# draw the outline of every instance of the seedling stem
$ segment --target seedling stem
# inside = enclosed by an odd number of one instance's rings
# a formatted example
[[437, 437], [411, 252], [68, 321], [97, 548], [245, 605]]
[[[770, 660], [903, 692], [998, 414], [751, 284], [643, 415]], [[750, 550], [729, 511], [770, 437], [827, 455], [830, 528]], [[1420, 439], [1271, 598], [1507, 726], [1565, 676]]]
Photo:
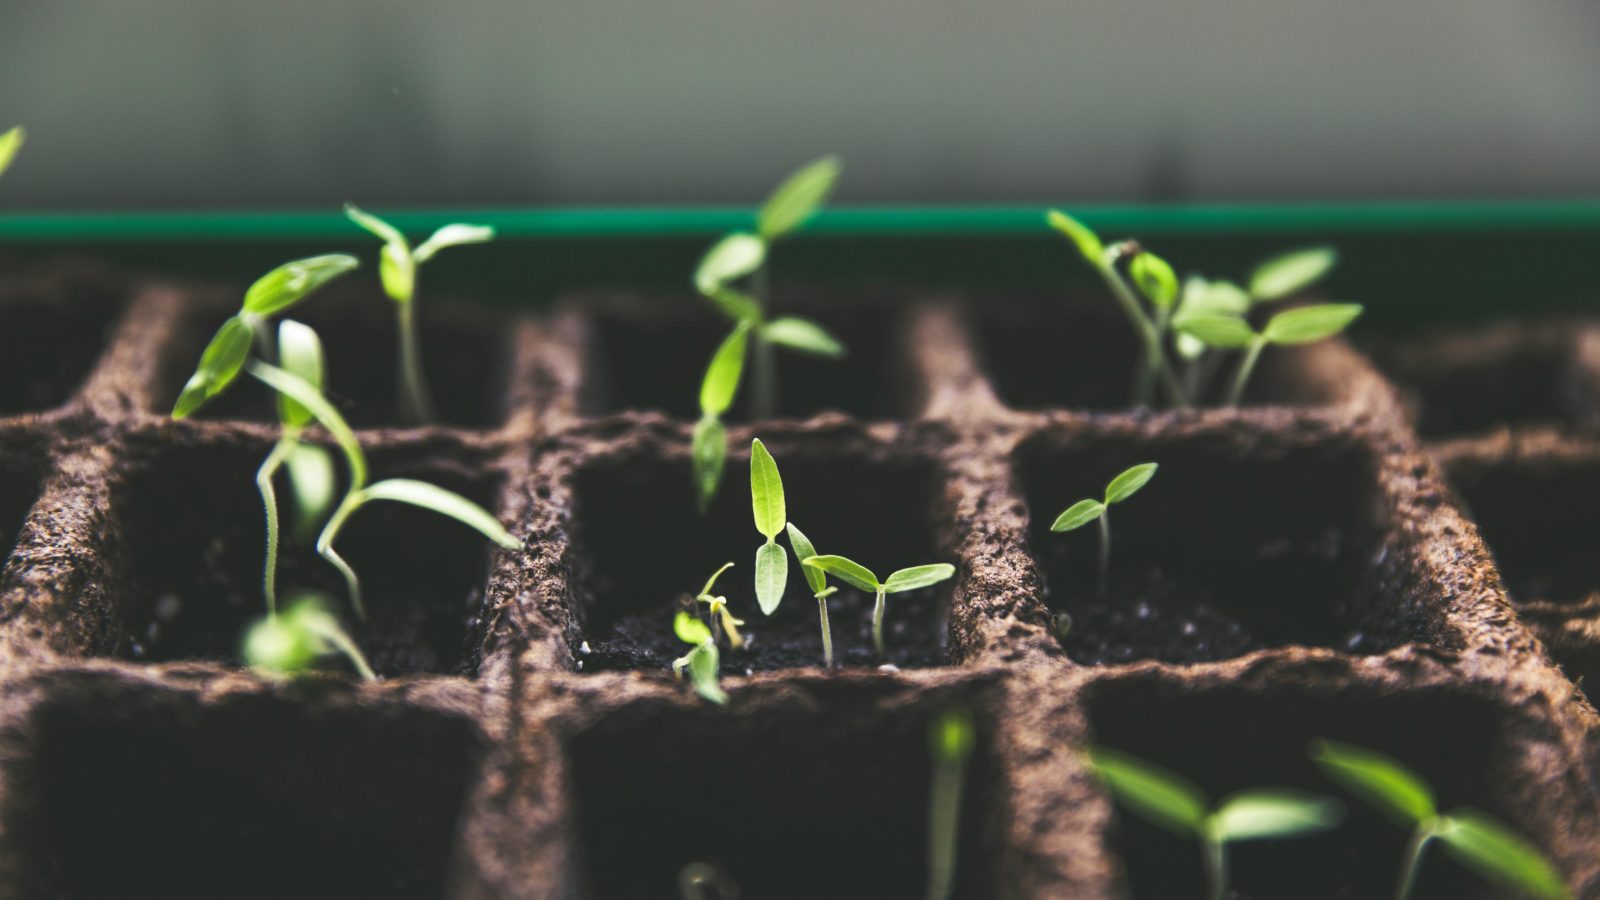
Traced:
[[1154, 476], [1158, 468], [1157, 463], [1143, 463], [1129, 468], [1118, 474], [1108, 483], [1100, 500], [1089, 498], [1078, 501], [1062, 512], [1051, 526], [1051, 531], [1062, 532], [1074, 530], [1094, 521], [1098, 522], [1100, 541], [1098, 584], [1100, 593], [1103, 597], [1108, 590], [1111, 537], [1109, 523], [1109, 510], [1112, 505], [1126, 500], [1146, 485]]
[[954, 886], [959, 841], [960, 808], [966, 769], [974, 744], [974, 723], [970, 712], [960, 708], [953, 708], [940, 713], [930, 726], [930, 751], [933, 773], [930, 791], [928, 900], [949, 900]]

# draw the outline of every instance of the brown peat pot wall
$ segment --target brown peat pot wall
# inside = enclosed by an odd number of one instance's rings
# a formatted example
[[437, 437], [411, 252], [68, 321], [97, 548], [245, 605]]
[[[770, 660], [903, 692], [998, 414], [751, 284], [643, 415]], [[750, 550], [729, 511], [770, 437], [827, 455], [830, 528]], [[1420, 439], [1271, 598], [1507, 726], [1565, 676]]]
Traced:
[[[753, 424], [733, 415], [723, 492], [703, 517], [694, 510], [687, 454], [700, 376], [727, 324], [691, 297], [570, 296], [546, 319], [438, 298], [424, 304], [425, 352], [445, 425], [401, 428], [394, 423], [392, 308], [373, 285], [352, 278], [296, 312], [327, 340], [332, 398], [357, 425], [377, 476], [424, 477], [479, 500], [525, 543], [508, 553], [458, 525], [390, 504], [359, 512], [342, 545], [366, 584], [370, 621], [346, 623], [386, 677], [365, 685], [340, 668], [286, 683], [237, 669], [239, 632], [259, 608], [263, 525], [254, 472], [276, 435], [267, 390], [248, 382], [196, 421], [171, 423], [164, 413], [240, 288], [132, 278], [71, 262], [0, 281], [7, 365], [37, 375], [0, 414], [0, 896], [674, 898], [684, 864], [715, 864], [749, 897], [917, 898], [926, 891], [930, 719], [953, 706], [973, 711], [979, 735], [964, 787], [956, 895], [963, 898], [1196, 897], [1198, 852], [1120, 812], [1086, 769], [1081, 749], [1093, 740], [1173, 766], [1214, 794], [1273, 782], [1332, 792], [1305, 760], [1316, 737], [1357, 741], [1399, 756], [1433, 780], [1444, 804], [1473, 804], [1505, 818], [1546, 848], [1580, 897], [1600, 896], [1599, 717], [1570, 679], [1600, 672], [1590, 487], [1600, 491], [1600, 445], [1582, 434], [1586, 395], [1524, 372], [1550, 413], [1511, 430], [1452, 411], [1422, 444], [1397, 389], [1344, 340], [1269, 355], [1246, 407], [1149, 413], [1124, 408], [1132, 358], [1113, 308], [1095, 298], [912, 296], [890, 289], [779, 292], [777, 306], [819, 319], [851, 347], [840, 364], [780, 356], [780, 416]], [[795, 570], [782, 608], [767, 618], [753, 604], [747, 447], [758, 435], [779, 459], [793, 521], [818, 545], [886, 571], [926, 561], [954, 562], [956, 579], [888, 602], [887, 659], [871, 651], [868, 597], [845, 589], [829, 602], [840, 669], [822, 669], [816, 606]], [[1321, 838], [1240, 848], [1234, 859], [1240, 898], [1386, 895], [1405, 837], [1352, 802], [1351, 821]], [[728, 707], [709, 706], [671, 675], [673, 612], [724, 561], [737, 564], [719, 583], [754, 640], [723, 658]], [[1163, 467], [1145, 491], [1114, 510], [1109, 590], [1096, 589], [1094, 532], [1051, 534], [1054, 515], [1127, 465], [1152, 459]], [[293, 538], [284, 544], [279, 586], [344, 594], [337, 575]], [[1425, 867], [1416, 897], [1504, 897], [1439, 856]], [[1430, 387], [1386, 349], [1378, 355], [1414, 397]], [[1587, 384], [1589, 352], [1579, 339], [1560, 381]], [[1512, 370], [1544, 356], [1508, 351], [1499, 360]]]

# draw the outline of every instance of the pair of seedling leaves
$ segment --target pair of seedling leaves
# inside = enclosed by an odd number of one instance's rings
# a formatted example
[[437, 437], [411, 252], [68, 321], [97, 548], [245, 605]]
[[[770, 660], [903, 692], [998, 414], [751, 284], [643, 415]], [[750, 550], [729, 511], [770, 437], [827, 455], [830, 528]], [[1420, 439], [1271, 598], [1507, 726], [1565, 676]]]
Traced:
[[[1091, 229], [1058, 209], [1046, 214], [1049, 225], [1069, 238], [1110, 289], [1140, 338], [1142, 359], [1136, 373], [1133, 401], [1143, 406], [1153, 403], [1158, 386], [1172, 406], [1184, 406], [1199, 401], [1209, 368], [1202, 359], [1208, 350], [1244, 351], [1225, 396], [1226, 405], [1238, 405], [1264, 348], [1317, 342], [1340, 333], [1364, 311], [1360, 305], [1337, 303], [1295, 307], [1274, 314], [1258, 329], [1251, 324], [1252, 310], [1297, 295], [1323, 279], [1337, 263], [1337, 252], [1325, 246], [1294, 250], [1259, 264], [1243, 288], [1231, 282], [1192, 276], [1181, 285], [1175, 272], [1166, 261], [1129, 240], [1106, 246]], [[1174, 335], [1173, 348], [1186, 367], [1180, 375], [1167, 353], [1167, 334]], [[1126, 277], [1119, 266], [1126, 260]]]
[[[702, 258], [693, 277], [696, 289], [733, 323], [733, 328], [714, 352], [698, 393], [701, 415], [694, 431], [692, 452], [697, 499], [703, 512], [718, 491], [726, 459], [726, 431], [721, 419], [735, 401], [750, 357], [755, 373], [751, 404], [752, 418], [763, 418], [774, 413], [777, 391], [772, 348], [777, 347], [824, 358], [841, 358], [846, 351], [841, 343], [817, 323], [799, 316], [769, 317], [765, 287], [767, 258], [774, 243], [801, 228], [828, 198], [842, 169], [838, 158], [827, 155], [800, 168], [779, 185], [758, 210], [756, 233], [737, 232], [726, 235], [710, 248]], [[747, 281], [755, 282], [752, 292], [738, 286]]]
[[[1421, 777], [1390, 757], [1365, 748], [1329, 741], [1317, 741], [1312, 744], [1311, 757], [1328, 778], [1411, 832], [1394, 898], [1404, 900], [1410, 896], [1426, 847], [1437, 840], [1455, 860], [1510, 889], [1553, 900], [1570, 897], [1559, 873], [1537, 849], [1484, 812], [1464, 807], [1439, 813], [1432, 791]], [[1197, 839], [1203, 847], [1211, 899], [1218, 900], [1226, 895], [1228, 878], [1226, 844], [1239, 841], [1293, 837], [1327, 831], [1343, 821], [1342, 805], [1331, 799], [1284, 788], [1245, 790], [1232, 795], [1213, 806], [1201, 790], [1177, 774], [1110, 748], [1096, 747], [1088, 752], [1094, 770], [1118, 799], [1137, 814], [1170, 831]]]

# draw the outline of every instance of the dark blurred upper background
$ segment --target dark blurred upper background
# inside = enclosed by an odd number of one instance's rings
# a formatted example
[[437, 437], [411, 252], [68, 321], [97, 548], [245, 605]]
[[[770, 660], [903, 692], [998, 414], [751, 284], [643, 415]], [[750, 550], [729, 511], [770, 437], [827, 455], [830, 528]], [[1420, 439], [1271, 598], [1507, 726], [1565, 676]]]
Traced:
[[0, 127], [24, 122], [31, 142], [4, 184], [7, 209], [331, 206], [352, 198], [368, 205], [476, 205], [752, 203], [794, 165], [828, 150], [847, 160], [839, 202], [997, 202], [1060, 199], [1160, 199], [1563, 196], [1600, 193], [1600, 4], [1590, 0], [988, 0], [676, 0], [672, 2], [477, 0], [84, 0], [0, 0]]

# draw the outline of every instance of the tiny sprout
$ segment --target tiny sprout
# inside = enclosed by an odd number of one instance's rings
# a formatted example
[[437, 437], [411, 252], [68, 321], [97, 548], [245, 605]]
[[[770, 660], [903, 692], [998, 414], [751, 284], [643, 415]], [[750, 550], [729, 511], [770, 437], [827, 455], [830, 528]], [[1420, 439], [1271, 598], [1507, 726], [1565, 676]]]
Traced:
[[1072, 531], [1094, 521], [1098, 521], [1100, 534], [1099, 583], [1101, 595], [1105, 593], [1108, 585], [1111, 539], [1108, 513], [1110, 506], [1126, 500], [1145, 486], [1156, 474], [1158, 463], [1137, 464], [1116, 475], [1107, 485], [1102, 500], [1087, 498], [1075, 503], [1060, 514], [1050, 528], [1054, 532]]
[[1438, 812], [1432, 790], [1420, 776], [1390, 757], [1365, 748], [1329, 741], [1317, 741], [1312, 744], [1311, 757], [1327, 776], [1411, 832], [1394, 900], [1405, 900], [1410, 896], [1426, 847], [1437, 838], [1451, 856], [1480, 875], [1512, 890], [1524, 891], [1542, 898], [1567, 898], [1571, 896], [1558, 872], [1536, 848], [1489, 815], [1465, 806], [1443, 813]]
[[493, 227], [451, 223], [440, 228], [422, 244], [413, 249], [398, 229], [378, 217], [347, 203], [344, 208], [347, 217], [384, 242], [380, 257], [379, 274], [386, 294], [396, 303], [399, 329], [399, 406], [403, 417], [410, 422], [420, 424], [432, 423], [436, 418], [433, 402], [425, 379], [416, 326], [415, 302], [417, 269], [447, 247], [489, 242], [495, 235]]
[[241, 654], [251, 668], [270, 675], [291, 676], [308, 672], [319, 659], [336, 654], [343, 655], [364, 679], [375, 680], [376, 676], [362, 653], [318, 595], [307, 594], [290, 603], [282, 613], [271, 613], [257, 620], [246, 633]]
[[791, 522], [787, 526], [791, 549], [800, 565], [802, 573], [818, 604], [825, 668], [833, 668], [833, 650], [827, 604], [827, 598], [838, 591], [837, 587], [827, 585], [823, 570], [804, 565], [805, 561], [817, 555], [814, 546], [806, 536]]
[[726, 596], [711, 594], [715, 583], [722, 573], [736, 565], [732, 562], [727, 562], [710, 576], [701, 591], [694, 598], [696, 602], [706, 604], [714, 642], [720, 642], [719, 629], [726, 632], [730, 647], [738, 649], [743, 646], [744, 640], [737, 628], [746, 622], [734, 617], [728, 607]]
[[20, 150], [26, 139], [26, 130], [20, 125], [12, 128], [5, 132], [0, 134], [0, 174], [4, 173], [9, 167]]
[[1263, 788], [1236, 792], [1212, 807], [1198, 787], [1172, 772], [1110, 748], [1098, 747], [1089, 750], [1090, 765], [1111, 793], [1132, 812], [1169, 831], [1196, 838], [1201, 844], [1211, 900], [1220, 900], [1227, 895], [1228, 875], [1227, 844], [1238, 841], [1283, 838], [1313, 834], [1329, 830], [1340, 822], [1344, 812], [1338, 801], [1285, 788]]
[[953, 708], [941, 712], [930, 724], [929, 734], [930, 754], [933, 772], [930, 793], [928, 900], [948, 900], [953, 890], [956, 869], [960, 819], [960, 807], [966, 768], [975, 744], [973, 717], [967, 709]]
[[675, 614], [674, 631], [679, 639], [693, 647], [686, 655], [673, 661], [672, 668], [675, 675], [681, 678], [686, 667], [696, 691], [705, 699], [716, 704], [726, 704], [728, 696], [718, 683], [720, 655], [711, 630], [706, 624], [687, 611], [680, 610]]
[[751, 496], [755, 527], [767, 540], [758, 549], [755, 562], [755, 589], [759, 606], [765, 615], [771, 616], [781, 604], [787, 580], [787, 556], [775, 538], [786, 529], [787, 517], [782, 481], [775, 461], [758, 438], [752, 442], [750, 469]]
[[1222, 314], [1199, 314], [1181, 318], [1175, 327], [1208, 346], [1226, 349], [1244, 349], [1245, 353], [1236, 371], [1226, 402], [1236, 407], [1242, 399], [1249, 378], [1263, 350], [1270, 345], [1296, 345], [1316, 342], [1340, 333], [1363, 312], [1363, 306], [1355, 304], [1320, 304], [1286, 310], [1273, 316], [1259, 333], [1243, 318]]
[[956, 567], [945, 563], [927, 564], [901, 569], [890, 574], [886, 580], [880, 582], [872, 571], [845, 557], [837, 555], [815, 555], [803, 560], [801, 565], [819, 569], [861, 590], [875, 594], [875, 603], [872, 618], [872, 630], [875, 648], [880, 657], [884, 656], [883, 623], [886, 595], [925, 588], [944, 581], [954, 576]]

